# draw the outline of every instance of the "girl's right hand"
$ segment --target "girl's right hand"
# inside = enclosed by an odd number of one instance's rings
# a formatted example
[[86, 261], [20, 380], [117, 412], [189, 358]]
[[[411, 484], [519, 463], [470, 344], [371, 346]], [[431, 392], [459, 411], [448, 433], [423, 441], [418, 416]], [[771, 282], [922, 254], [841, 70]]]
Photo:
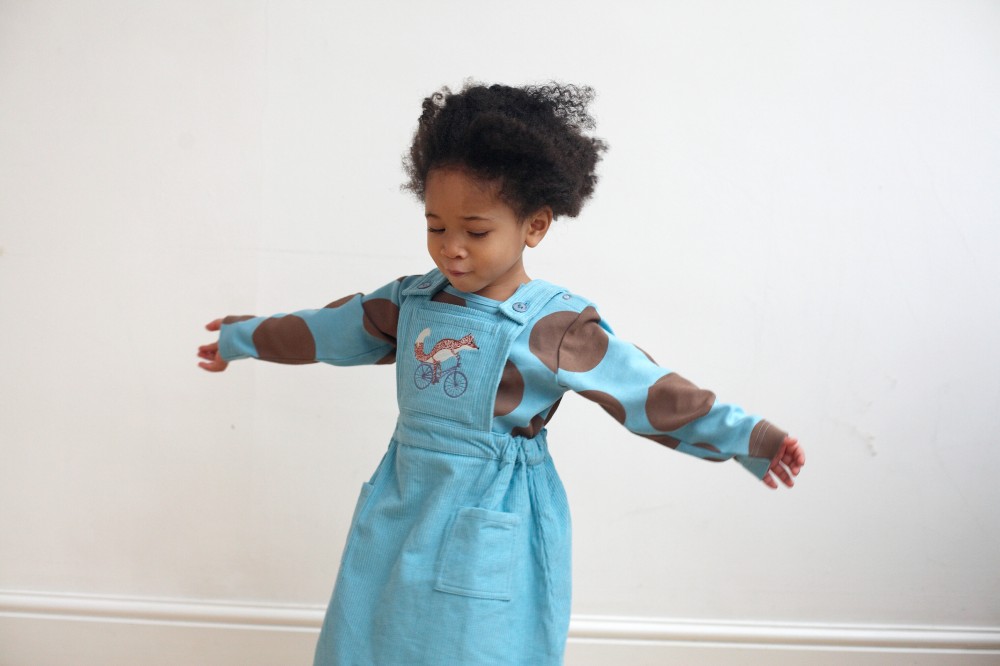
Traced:
[[774, 477], [776, 476], [783, 484], [790, 488], [794, 486], [793, 477], [798, 475], [805, 463], [805, 457], [804, 450], [796, 438], [786, 436], [777, 456], [773, 460], [770, 468], [763, 479], [764, 483], [773, 489], [779, 488], [778, 484]]
[[[220, 357], [219, 352], [219, 348], [218, 341], [208, 344], [199, 346], [198, 351], [198, 356], [205, 360], [198, 363], [198, 366], [207, 371], [214, 372], [220, 372], [225, 370], [229, 363]], [[221, 330], [222, 319], [216, 319], [206, 324], [206, 329], [213, 332]]]

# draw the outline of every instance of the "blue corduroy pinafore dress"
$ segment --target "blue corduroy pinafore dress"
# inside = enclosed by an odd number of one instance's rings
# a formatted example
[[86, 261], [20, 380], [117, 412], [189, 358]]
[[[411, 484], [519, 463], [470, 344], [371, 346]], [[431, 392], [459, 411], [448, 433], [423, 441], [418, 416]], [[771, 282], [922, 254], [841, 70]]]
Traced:
[[542, 666], [562, 663], [570, 610], [570, 519], [565, 493], [548, 452], [544, 429], [534, 439], [491, 431], [497, 387], [513, 341], [561, 289], [538, 279], [523, 286], [493, 313], [429, 300], [446, 282], [436, 271], [404, 291], [397, 332], [397, 392], [400, 414], [389, 448], [371, 480], [363, 485], [314, 660], [317, 666], [521, 665]]

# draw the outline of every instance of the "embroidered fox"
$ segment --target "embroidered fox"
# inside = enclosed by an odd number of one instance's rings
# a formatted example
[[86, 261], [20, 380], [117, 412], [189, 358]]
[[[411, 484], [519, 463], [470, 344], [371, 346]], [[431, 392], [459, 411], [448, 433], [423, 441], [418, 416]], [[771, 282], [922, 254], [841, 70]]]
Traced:
[[450, 359], [459, 357], [461, 351], [475, 350], [479, 349], [475, 342], [474, 337], [470, 334], [466, 335], [459, 339], [444, 338], [437, 342], [427, 354], [424, 348], [424, 341], [430, 335], [431, 329], [426, 327], [418, 336], [414, 348], [415, 356], [418, 361], [432, 365], [434, 369], [433, 378], [433, 383], [437, 383], [440, 376], [441, 363]]

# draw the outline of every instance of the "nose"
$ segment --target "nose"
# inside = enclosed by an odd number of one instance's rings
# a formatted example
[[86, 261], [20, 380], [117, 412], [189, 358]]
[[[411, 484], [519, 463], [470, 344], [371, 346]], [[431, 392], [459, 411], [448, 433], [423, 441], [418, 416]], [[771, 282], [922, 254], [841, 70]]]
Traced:
[[466, 254], [465, 245], [452, 235], [447, 235], [447, 233], [441, 244], [441, 252], [443, 256], [452, 259], [457, 259], [464, 258]]

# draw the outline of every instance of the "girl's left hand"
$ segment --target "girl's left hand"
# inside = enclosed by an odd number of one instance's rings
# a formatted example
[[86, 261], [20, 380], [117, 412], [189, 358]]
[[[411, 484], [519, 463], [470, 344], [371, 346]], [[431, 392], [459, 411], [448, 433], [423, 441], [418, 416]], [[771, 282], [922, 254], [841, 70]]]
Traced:
[[774, 489], [779, 487], [775, 477], [788, 487], [794, 486], [793, 477], [797, 476], [805, 463], [804, 450], [796, 438], [786, 436], [779, 452], [772, 462], [767, 474], [763, 478], [764, 483]]

